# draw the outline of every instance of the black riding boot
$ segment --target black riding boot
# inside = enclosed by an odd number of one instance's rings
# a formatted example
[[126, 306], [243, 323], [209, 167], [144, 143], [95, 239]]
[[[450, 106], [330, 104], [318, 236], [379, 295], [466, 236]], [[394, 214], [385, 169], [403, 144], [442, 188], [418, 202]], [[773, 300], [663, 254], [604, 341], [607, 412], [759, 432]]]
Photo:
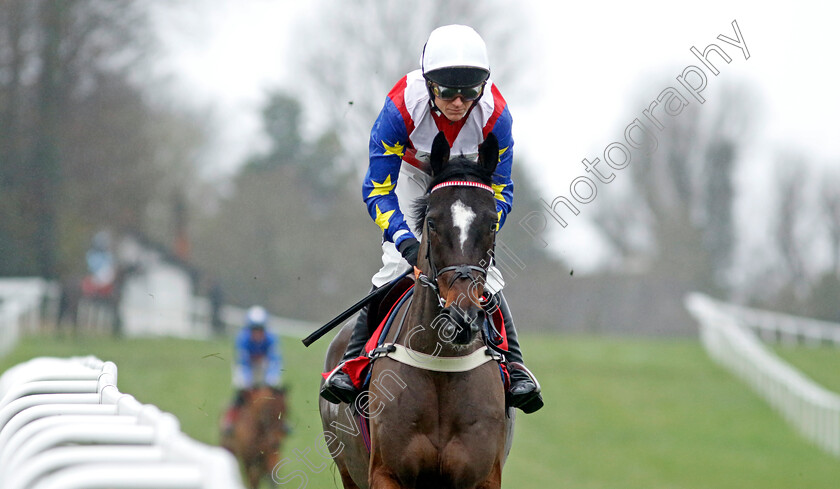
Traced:
[[248, 389], [238, 389], [231, 404], [225, 414], [223, 421], [223, 436], [228, 436], [232, 435], [235, 423], [238, 418], [239, 412], [245, 402], [245, 396]]
[[[321, 397], [332, 403], [337, 404], [343, 402], [352, 403], [360, 392], [354, 385], [348, 374], [339, 368], [337, 368], [332, 375], [327, 378], [320, 392]], [[348, 361], [360, 356], [365, 345], [368, 340], [368, 334], [367, 317], [370, 304], [366, 304], [360, 311], [351, 336], [339, 366]]]
[[237, 409], [243, 406], [245, 402], [245, 397], [247, 390], [248, 389], [238, 389], [234, 400], [234, 405]]
[[508, 305], [502, 293], [498, 292], [495, 296], [498, 300], [498, 304], [503, 318], [508, 344], [507, 365], [510, 376], [510, 384], [509, 393], [511, 406], [518, 408], [527, 414], [537, 411], [544, 405], [539, 385], [532, 373], [524, 366], [524, 362], [512, 316]]

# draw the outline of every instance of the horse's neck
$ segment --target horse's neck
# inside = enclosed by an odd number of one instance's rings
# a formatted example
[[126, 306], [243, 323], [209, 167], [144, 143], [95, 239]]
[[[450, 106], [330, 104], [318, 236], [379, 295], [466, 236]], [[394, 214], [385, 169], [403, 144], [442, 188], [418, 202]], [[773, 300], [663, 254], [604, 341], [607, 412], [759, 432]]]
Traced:
[[285, 404], [281, 394], [276, 392], [269, 388], [265, 387], [261, 387], [254, 392], [253, 397], [254, 414], [270, 410], [272, 412], [277, 411], [281, 412], [285, 410]]

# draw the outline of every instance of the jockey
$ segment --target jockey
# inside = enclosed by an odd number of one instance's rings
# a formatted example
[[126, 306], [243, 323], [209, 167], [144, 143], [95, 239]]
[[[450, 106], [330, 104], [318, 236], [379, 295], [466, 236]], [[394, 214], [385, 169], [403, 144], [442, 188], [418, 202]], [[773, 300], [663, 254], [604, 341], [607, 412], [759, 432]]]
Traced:
[[96, 233], [93, 238], [90, 247], [86, 253], [85, 257], [88, 269], [88, 274], [85, 278], [82, 285], [85, 295], [90, 296], [100, 296], [105, 297], [111, 294], [114, 281], [116, 277], [116, 266], [114, 257], [111, 251], [111, 238], [109, 232], [104, 230]]
[[[383, 267], [372, 278], [374, 289], [383, 286], [417, 264], [419, 243], [414, 230], [421, 226], [403, 211], [410, 209], [412, 202], [426, 193], [427, 184], [431, 181], [429, 157], [433, 140], [440, 130], [445, 134], [453, 153], [477, 159], [478, 146], [491, 131], [499, 141], [500, 159], [493, 177], [499, 231], [511, 209], [513, 193], [511, 170], [513, 157], [512, 120], [507, 104], [496, 85], [489, 79], [490, 69], [485, 43], [476, 31], [464, 25], [449, 25], [435, 29], [430, 35], [420, 58], [421, 68], [405, 75], [391, 90], [371, 131], [369, 147], [369, 167], [363, 183], [363, 198], [374, 221], [383, 231]], [[530, 413], [542, 407], [543, 403], [536, 380], [524, 366], [516, 331], [508, 306], [501, 292], [504, 282], [498, 269], [491, 265], [488, 270], [485, 287], [499, 305], [503, 316], [509, 349], [506, 357], [510, 374], [509, 392], [512, 405]], [[332, 403], [351, 402], [359, 392], [358, 385], [342, 368], [345, 362], [360, 356], [368, 335], [366, 306], [360, 313], [344, 356], [323, 387], [320, 395]]]
[[253, 306], [247, 312], [245, 324], [238, 334], [235, 341], [235, 352], [236, 358], [233, 370], [233, 383], [236, 390], [236, 395], [232, 404], [227, 411], [223, 420], [223, 429], [227, 434], [231, 431], [239, 413], [239, 409], [244, 404], [244, 395], [247, 390], [264, 385], [277, 388], [281, 385], [282, 359], [280, 352], [280, 342], [278, 336], [266, 329], [268, 314], [264, 308], [259, 306]]

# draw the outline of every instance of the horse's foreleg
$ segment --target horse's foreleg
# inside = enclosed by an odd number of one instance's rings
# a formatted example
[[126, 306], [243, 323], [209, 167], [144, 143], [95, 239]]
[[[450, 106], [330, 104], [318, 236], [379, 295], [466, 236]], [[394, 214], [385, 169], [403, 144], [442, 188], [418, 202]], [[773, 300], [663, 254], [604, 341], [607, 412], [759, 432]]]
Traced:
[[493, 468], [489, 477], [485, 481], [478, 485], [476, 489], [501, 489], [501, 477], [502, 471], [501, 466], [501, 462], [497, 461]]
[[247, 475], [251, 489], [259, 489], [260, 482], [263, 476], [261, 464], [255, 463], [250, 463], [247, 468]]
[[392, 473], [381, 467], [376, 467], [371, 472], [369, 489], [402, 489], [404, 488]]
[[342, 482], [344, 489], [360, 489], [359, 487], [352, 478], [346, 468], [339, 470], [339, 472]]

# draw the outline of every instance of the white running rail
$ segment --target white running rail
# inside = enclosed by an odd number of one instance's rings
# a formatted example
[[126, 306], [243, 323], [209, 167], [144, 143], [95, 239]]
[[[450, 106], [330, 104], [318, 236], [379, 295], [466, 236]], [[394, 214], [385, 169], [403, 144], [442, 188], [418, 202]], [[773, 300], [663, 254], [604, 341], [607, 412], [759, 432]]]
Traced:
[[743, 380], [807, 438], [831, 454], [840, 457], [840, 395], [825, 389], [779, 358], [765, 347], [753, 331], [744, 322], [743, 317], [733, 311], [733, 306], [715, 300], [701, 294], [691, 293], [685, 300], [686, 307], [699, 322], [702, 343], [711, 357]]
[[181, 432], [179, 422], [172, 414], [161, 412], [156, 406], [140, 404], [133, 396], [121, 393], [116, 387], [117, 369], [114, 364], [91, 357], [55, 358], [40, 357], [13, 367], [0, 376], [0, 486], [4, 489], [86, 489], [103, 488], [144, 489], [243, 489], [239, 468], [233, 456], [222, 448], [208, 446], [191, 439]]
[[58, 296], [59, 291], [57, 285], [40, 278], [2, 278], [0, 282], [0, 357], [9, 352], [16, 344], [24, 330], [33, 331], [40, 327], [42, 310], [48, 302], [49, 314], [57, 314]]
[[719, 303], [719, 307], [761, 336], [762, 340], [770, 342], [780, 341], [785, 343], [802, 342], [812, 345], [827, 343], [840, 348], [840, 324], [808, 318], [795, 316], [725, 303]]

